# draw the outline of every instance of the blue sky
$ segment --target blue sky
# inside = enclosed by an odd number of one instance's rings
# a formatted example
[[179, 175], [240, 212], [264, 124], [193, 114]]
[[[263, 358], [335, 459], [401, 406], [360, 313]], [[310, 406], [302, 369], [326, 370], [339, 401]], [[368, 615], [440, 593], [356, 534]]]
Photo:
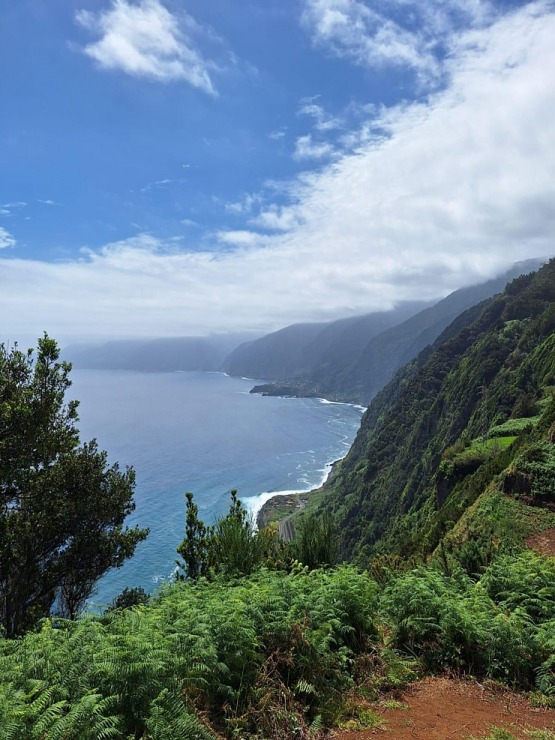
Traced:
[[0, 57], [3, 102], [0, 129], [0, 338], [12, 340], [47, 332], [62, 339], [200, 334], [216, 331], [267, 331], [296, 321], [323, 320], [389, 307], [398, 300], [439, 297], [458, 287], [492, 276], [517, 259], [552, 254], [555, 219], [555, 11], [553, 3], [404, 0], [180, 0], [0, 0]]

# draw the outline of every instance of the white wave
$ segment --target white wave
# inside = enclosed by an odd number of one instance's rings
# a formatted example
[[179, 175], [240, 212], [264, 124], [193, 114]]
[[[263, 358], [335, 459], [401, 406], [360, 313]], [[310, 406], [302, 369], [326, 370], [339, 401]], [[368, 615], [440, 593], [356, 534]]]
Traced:
[[259, 512], [262, 507], [266, 502], [275, 497], [292, 496], [299, 494], [309, 493], [321, 487], [327, 480], [334, 464], [344, 458], [336, 458], [319, 471], [323, 474], [318, 485], [303, 489], [296, 489], [280, 491], [264, 492], [258, 495], [249, 497], [245, 497], [240, 500], [247, 510], [252, 521], [255, 523]]
[[318, 398], [314, 400], [316, 400], [320, 403], [324, 405], [334, 405], [349, 406], [363, 412], [367, 410], [367, 407], [357, 404], [346, 402], [338, 402], [323, 398]]

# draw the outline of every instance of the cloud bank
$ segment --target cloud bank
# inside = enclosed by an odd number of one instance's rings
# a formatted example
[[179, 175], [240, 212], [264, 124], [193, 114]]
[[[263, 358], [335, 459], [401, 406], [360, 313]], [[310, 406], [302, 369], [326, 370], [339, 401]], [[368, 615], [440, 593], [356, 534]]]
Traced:
[[180, 335], [227, 330], [268, 330], [297, 321], [327, 319], [388, 307], [398, 300], [439, 297], [458, 287], [490, 277], [516, 260], [555, 253], [555, 77], [555, 15], [545, 3], [535, 3], [501, 19], [486, 30], [474, 29], [457, 38], [447, 64], [448, 86], [425, 101], [381, 111], [351, 133], [354, 148], [320, 170], [305, 172], [294, 181], [280, 184], [290, 205], [269, 201], [267, 193], [252, 198], [237, 218], [244, 218], [244, 226], [213, 234], [213, 249], [187, 251], [145, 233], [83, 254], [80, 260], [53, 264], [16, 258], [16, 250], [0, 260], [2, 316], [10, 316], [10, 333], [40, 333], [45, 329], [58, 337]]

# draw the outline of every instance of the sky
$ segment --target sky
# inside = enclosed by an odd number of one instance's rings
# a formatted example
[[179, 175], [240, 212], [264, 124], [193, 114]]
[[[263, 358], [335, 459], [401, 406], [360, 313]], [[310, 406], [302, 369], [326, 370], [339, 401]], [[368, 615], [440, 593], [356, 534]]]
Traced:
[[555, 3], [481, 0], [0, 0], [0, 341], [22, 341], [48, 333], [62, 342], [108, 338], [201, 335], [216, 332], [266, 332], [299, 321], [323, 321], [390, 308], [401, 300], [440, 298], [460, 287], [488, 279], [516, 261], [555, 253]]

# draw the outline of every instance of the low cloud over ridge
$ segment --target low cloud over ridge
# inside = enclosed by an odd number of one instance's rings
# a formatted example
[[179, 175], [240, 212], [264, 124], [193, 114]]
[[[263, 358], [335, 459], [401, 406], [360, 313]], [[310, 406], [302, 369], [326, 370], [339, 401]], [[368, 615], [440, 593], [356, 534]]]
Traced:
[[[458, 39], [446, 69], [450, 81], [445, 89], [426, 101], [383, 111], [352, 134], [357, 147], [320, 171], [308, 172], [287, 185], [291, 206], [260, 202], [260, 214], [279, 213], [280, 223], [291, 227], [271, 235], [237, 230], [214, 235], [214, 251], [181, 251], [151, 235], [141, 235], [84, 253], [81, 260], [53, 264], [14, 258], [0, 258], [0, 272], [3, 288], [0, 303], [15, 332], [39, 334], [44, 328], [55, 336], [101, 335], [176, 335], [240, 329], [266, 330], [301, 320], [327, 319], [387, 307], [397, 300], [439, 297], [460, 286], [487, 278], [517, 260], [555, 252], [555, 81], [550, 71], [555, 68], [555, 15], [546, 3], [535, 3], [500, 20], [486, 31], [473, 30]], [[245, 213], [247, 224], [264, 226], [264, 217]], [[222, 241], [232, 246], [220, 252]]]

